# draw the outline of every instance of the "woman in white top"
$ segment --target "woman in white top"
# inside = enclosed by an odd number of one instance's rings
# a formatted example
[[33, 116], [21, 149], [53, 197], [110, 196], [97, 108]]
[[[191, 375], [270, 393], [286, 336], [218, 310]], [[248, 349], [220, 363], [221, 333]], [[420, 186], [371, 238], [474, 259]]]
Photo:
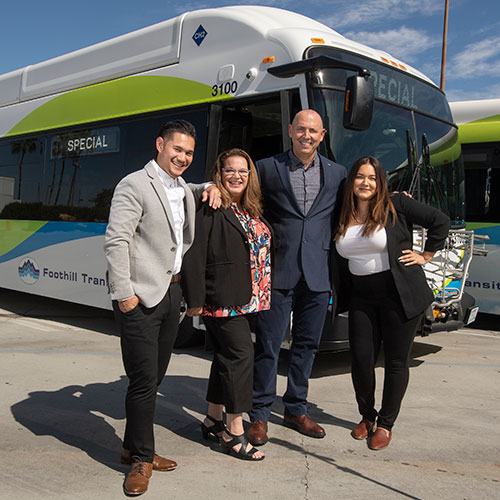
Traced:
[[[433, 301], [433, 294], [429, 288], [422, 268], [444, 244], [450, 225], [450, 219], [437, 209], [422, 204], [403, 194], [389, 195], [385, 170], [375, 157], [365, 157], [357, 161], [350, 170], [345, 186], [343, 202], [335, 238], [337, 254], [348, 261], [348, 272], [346, 277], [350, 282], [349, 315], [349, 335], [352, 358], [352, 379], [362, 420], [352, 432], [354, 439], [369, 439], [369, 448], [377, 450], [387, 447], [391, 439], [392, 427], [399, 411], [409, 378], [409, 357], [414, 337], [425, 310]], [[380, 411], [375, 410], [375, 366], [381, 345], [383, 346], [385, 362], [383, 397]], [[412, 227], [413, 223], [427, 228], [427, 240], [422, 254], [412, 251]]]

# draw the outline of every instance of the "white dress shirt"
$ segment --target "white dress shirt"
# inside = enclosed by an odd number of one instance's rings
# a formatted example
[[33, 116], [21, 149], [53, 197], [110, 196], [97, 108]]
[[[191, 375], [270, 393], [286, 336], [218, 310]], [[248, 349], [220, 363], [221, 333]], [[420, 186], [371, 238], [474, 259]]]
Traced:
[[183, 231], [185, 219], [185, 209], [184, 204], [185, 192], [183, 187], [179, 185], [178, 180], [171, 177], [153, 160], [153, 163], [157, 171], [159, 177], [163, 185], [173, 215], [174, 223], [174, 230], [177, 246], [175, 256], [175, 262], [173, 270], [173, 274], [177, 274], [181, 272], [182, 260], [183, 236]]

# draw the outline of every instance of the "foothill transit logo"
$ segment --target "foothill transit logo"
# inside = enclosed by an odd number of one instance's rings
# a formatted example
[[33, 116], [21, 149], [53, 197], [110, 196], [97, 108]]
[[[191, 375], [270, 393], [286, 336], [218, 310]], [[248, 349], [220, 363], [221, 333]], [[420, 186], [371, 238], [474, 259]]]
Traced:
[[25, 284], [32, 285], [41, 280], [46, 284], [48, 280], [53, 281], [66, 282], [69, 286], [76, 283], [90, 286], [107, 287], [107, 280], [103, 271], [91, 274], [82, 271], [69, 268], [57, 268], [42, 267], [30, 256], [25, 256], [18, 264], [17, 268], [19, 277]]
[[40, 276], [40, 268], [37, 262], [31, 257], [25, 257], [19, 262], [18, 267], [18, 273], [21, 280], [26, 284], [31, 285], [37, 282]]

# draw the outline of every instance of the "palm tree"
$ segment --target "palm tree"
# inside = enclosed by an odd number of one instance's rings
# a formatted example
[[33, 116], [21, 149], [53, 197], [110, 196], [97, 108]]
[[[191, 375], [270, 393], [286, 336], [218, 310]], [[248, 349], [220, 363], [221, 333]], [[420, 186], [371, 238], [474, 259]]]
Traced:
[[50, 192], [49, 190], [47, 205], [50, 205], [55, 185], [55, 181], [57, 168], [57, 160], [58, 156], [62, 153], [62, 147], [61, 149], [62, 143], [57, 137], [53, 145], [52, 152], [52, 156], [54, 159], [54, 165], [52, 174], [52, 178], [50, 186]]
[[76, 182], [76, 178], [77, 170], [80, 168], [79, 157], [77, 157], [73, 159], [72, 164], [74, 168], [72, 179], [69, 192], [67, 205], [72, 206], [73, 204], [74, 192]]
[[36, 139], [27, 139], [19, 141], [13, 143], [11, 149], [11, 154], [17, 154], [21, 153], [19, 165], [18, 189], [17, 198], [19, 200], [21, 200], [22, 182], [22, 170], [24, 159], [26, 153], [32, 153], [36, 151]]
[[58, 203], [60, 193], [64, 174], [65, 166], [65, 160], [63, 156], [62, 161], [62, 168], [60, 173], [58, 186], [54, 203], [54, 205], [57, 205]]

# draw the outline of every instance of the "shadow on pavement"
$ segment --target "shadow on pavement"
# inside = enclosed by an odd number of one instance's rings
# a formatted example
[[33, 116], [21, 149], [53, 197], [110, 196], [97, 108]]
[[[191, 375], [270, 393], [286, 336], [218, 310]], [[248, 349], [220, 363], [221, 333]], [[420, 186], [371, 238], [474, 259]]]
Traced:
[[468, 329], [476, 329], [496, 331], [500, 331], [500, 325], [499, 316], [496, 314], [482, 313], [480, 312], [477, 317], [475, 321], [466, 327]]
[[[56, 391], [37, 391], [29, 393], [29, 397], [11, 406], [11, 411], [16, 421], [32, 432], [36, 436], [51, 436], [68, 445], [80, 449], [94, 460], [116, 471], [126, 472], [128, 467], [120, 464], [119, 460], [122, 440], [109, 420], [125, 420], [124, 402], [128, 381], [123, 375], [119, 380], [108, 383], [95, 383], [84, 386], [71, 384]], [[160, 425], [181, 437], [197, 442], [202, 442], [198, 419], [189, 412], [195, 412], [202, 415], [206, 412], [205, 396], [207, 379], [184, 376], [167, 376], [159, 387], [157, 401], [155, 424]], [[164, 443], [158, 443], [160, 453]]]
[[121, 440], [117, 435], [114, 428], [108, 423], [102, 415], [108, 416], [115, 419], [124, 419], [124, 396], [127, 385], [126, 377], [121, 377], [118, 381], [107, 383], [95, 383], [84, 386], [76, 385], [67, 386], [55, 391], [38, 391], [29, 393], [29, 397], [11, 406], [11, 410], [15, 420], [37, 436], [52, 436], [64, 443], [80, 449], [93, 459], [115, 470], [121, 471], [125, 470], [119, 463], [119, 456], [121, 448]]
[[55, 299], [0, 288], [0, 308], [15, 316], [19, 316], [53, 320], [65, 324], [85, 329], [91, 329], [97, 332], [117, 336], [118, 332], [116, 328], [112, 311], [63, 301]]
[[[51, 436], [68, 445], [80, 449], [92, 459], [116, 471], [126, 472], [128, 467], [121, 465], [119, 461], [122, 440], [109, 420], [125, 420], [124, 402], [128, 379], [123, 375], [119, 380], [107, 383], [93, 383], [85, 386], [77, 385], [66, 386], [56, 391], [32, 391], [27, 398], [11, 406], [11, 411], [16, 421], [37, 436]], [[204, 415], [206, 411], [205, 395], [208, 381], [203, 378], [171, 375], [165, 378], [158, 390], [155, 424], [160, 425], [183, 438], [218, 451], [217, 443], [204, 441], [201, 436], [199, 415]], [[311, 417], [320, 424], [329, 424], [349, 429], [352, 428], [352, 422], [339, 419], [327, 413], [317, 405], [311, 404], [309, 410]], [[272, 408], [271, 422], [281, 424], [283, 416], [283, 405], [279, 397]], [[158, 452], [161, 453], [166, 443], [158, 442]]]

